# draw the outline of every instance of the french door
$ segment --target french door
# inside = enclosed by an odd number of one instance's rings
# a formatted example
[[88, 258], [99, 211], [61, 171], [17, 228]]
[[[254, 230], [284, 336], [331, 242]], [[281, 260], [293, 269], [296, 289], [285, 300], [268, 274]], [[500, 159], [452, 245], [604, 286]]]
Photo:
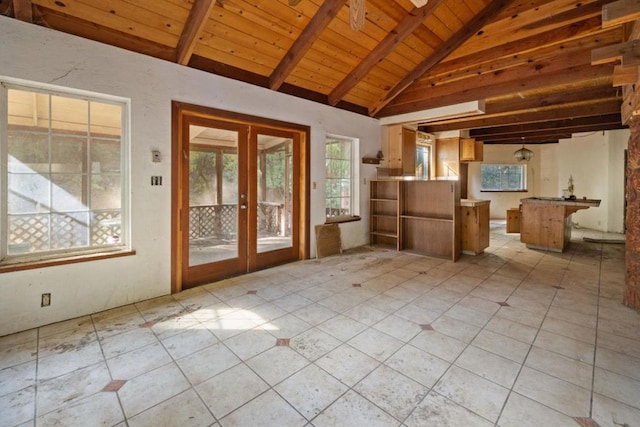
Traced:
[[176, 290], [184, 289], [224, 278], [304, 258], [305, 227], [301, 217], [305, 210], [302, 196], [307, 179], [299, 179], [306, 163], [303, 159], [305, 133], [298, 130], [238, 120], [230, 120], [209, 114], [190, 114], [183, 111], [180, 119], [177, 145], [179, 150], [174, 157], [174, 171], [178, 171], [180, 179], [174, 191], [176, 205], [176, 245], [174, 249]]

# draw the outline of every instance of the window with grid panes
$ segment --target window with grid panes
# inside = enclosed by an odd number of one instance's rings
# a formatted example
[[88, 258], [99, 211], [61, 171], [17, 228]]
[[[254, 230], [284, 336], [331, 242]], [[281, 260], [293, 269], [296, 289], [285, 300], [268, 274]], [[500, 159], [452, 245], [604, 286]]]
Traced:
[[0, 249], [0, 262], [6, 263], [63, 257], [79, 254], [123, 249], [128, 245], [127, 200], [127, 142], [125, 134], [128, 105], [126, 100], [107, 96], [82, 94], [59, 88], [45, 88], [0, 81], [0, 153], [3, 166], [0, 178], [2, 198], [0, 230], [2, 245]]
[[325, 154], [325, 163], [326, 167], [325, 184], [326, 215], [327, 221], [337, 221], [352, 218], [357, 215], [354, 205], [354, 163], [357, 140], [350, 138], [332, 136], [328, 135], [326, 139]]

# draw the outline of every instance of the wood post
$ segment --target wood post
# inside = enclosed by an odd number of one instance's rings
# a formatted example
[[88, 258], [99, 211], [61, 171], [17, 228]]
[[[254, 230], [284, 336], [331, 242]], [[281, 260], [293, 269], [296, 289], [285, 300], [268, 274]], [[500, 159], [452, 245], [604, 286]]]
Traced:
[[624, 293], [623, 302], [626, 305], [633, 308], [640, 309], [640, 119], [636, 118], [632, 118], [629, 122], [630, 130], [630, 138], [628, 144], [628, 164], [626, 173], [627, 185], [626, 242], [625, 254], [626, 276], [626, 289]]

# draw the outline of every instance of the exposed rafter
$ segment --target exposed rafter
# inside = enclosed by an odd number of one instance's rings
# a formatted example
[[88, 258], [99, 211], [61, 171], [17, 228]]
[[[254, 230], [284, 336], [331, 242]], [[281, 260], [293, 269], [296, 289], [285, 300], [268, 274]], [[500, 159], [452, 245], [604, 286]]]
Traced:
[[13, 0], [13, 4], [14, 14], [15, 18], [28, 23], [33, 23], [33, 5], [31, 0]]
[[567, 137], [560, 135], [605, 130], [620, 129], [624, 127], [620, 122], [620, 114], [611, 114], [600, 117], [590, 117], [575, 119], [569, 119], [513, 126], [505, 126], [479, 129], [470, 131], [470, 136], [479, 140], [497, 142], [514, 142], [521, 138], [526, 138], [530, 141], [537, 140], [559, 139]]
[[[561, 34], [558, 38], [549, 39], [543, 44], [539, 44], [533, 49], [526, 46], [530, 41], [535, 41], [536, 37], [523, 39], [524, 43], [517, 43], [512, 52], [483, 51], [486, 55], [471, 54], [452, 61], [440, 63], [418, 81], [415, 86], [434, 86], [443, 82], [473, 77], [484, 74], [491, 74], [536, 61], [540, 64], [545, 60], [549, 61], [559, 56], [567, 55], [617, 42], [622, 36], [621, 28], [600, 30], [600, 20], [589, 19], [581, 23], [589, 23], [591, 27], [582, 32], [579, 38], [563, 38]], [[407, 91], [414, 90], [411, 86]]]
[[289, 50], [282, 59], [271, 75], [269, 81], [269, 87], [274, 90], [278, 90], [295, 67], [304, 56], [326, 27], [332, 21], [347, 0], [325, 0], [318, 10], [318, 11], [295, 41]]
[[204, 27], [213, 7], [216, 3], [216, 0], [196, 0], [193, 5], [179, 41], [177, 48], [177, 63], [184, 65], [188, 64], [198, 39]]
[[624, 23], [631, 22], [640, 19], [640, 0], [621, 0], [603, 5], [602, 10], [603, 28], [620, 25]]
[[592, 87], [577, 84], [572, 88], [565, 88], [551, 87], [546, 91], [542, 93], [520, 92], [519, 95], [510, 97], [506, 99], [502, 98], [486, 100], [484, 110], [486, 115], [505, 113], [510, 113], [523, 110], [528, 110], [546, 108], [566, 104], [580, 102], [593, 102], [594, 100], [613, 99], [619, 99], [620, 96], [614, 88], [608, 87], [603, 85]]
[[438, 63], [445, 58], [465, 41], [479, 30], [499, 13], [511, 0], [494, 0], [487, 6], [468, 23], [446, 41], [434, 52], [416, 67], [399, 82], [380, 100], [370, 109], [370, 115], [375, 116], [398, 95]]
[[454, 130], [483, 128], [499, 126], [504, 126], [509, 124], [518, 123], [524, 124], [546, 122], [551, 120], [566, 119], [572, 119], [580, 117], [590, 117], [620, 113], [621, 100], [606, 100], [606, 101], [590, 103], [583, 105], [573, 105], [566, 107], [549, 109], [541, 111], [536, 111], [520, 112], [489, 117], [485, 117], [481, 116], [468, 118], [466, 120], [444, 121], [437, 124], [430, 124], [420, 127], [425, 131], [430, 133]]
[[430, 0], [425, 7], [415, 8], [409, 12], [403, 20], [399, 22], [396, 26], [358, 65], [358, 66], [341, 81], [328, 96], [330, 105], [335, 105], [361, 80], [370, 72], [370, 70], [384, 58], [408, 36], [415, 31], [434, 10], [439, 7], [443, 0]]
[[[397, 104], [387, 107], [383, 112], [385, 116], [401, 114], [411, 110], [421, 110], [459, 103], [516, 93], [523, 91], [561, 85], [569, 85], [580, 81], [609, 78], [612, 74], [613, 66], [606, 64], [594, 66], [584, 62], [578, 62], [575, 66], [568, 63], [558, 64], [539, 69], [540, 64], [533, 63], [510, 69], [500, 73], [480, 76], [468, 79], [463, 82], [454, 82], [433, 87], [429, 91], [430, 98], [417, 97], [418, 90], [404, 94]], [[563, 62], [563, 58], [558, 58], [558, 62]], [[587, 56], [588, 52], [584, 52], [582, 56]], [[464, 90], [460, 86], [464, 84]], [[429, 89], [423, 87], [423, 91]]]

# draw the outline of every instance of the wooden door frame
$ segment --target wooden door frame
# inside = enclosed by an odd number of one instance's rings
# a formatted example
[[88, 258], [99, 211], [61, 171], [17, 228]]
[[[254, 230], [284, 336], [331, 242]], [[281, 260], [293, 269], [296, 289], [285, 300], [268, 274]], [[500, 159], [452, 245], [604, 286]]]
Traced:
[[[275, 263], [281, 253], [288, 257], [299, 257], [299, 254], [293, 253], [299, 246], [300, 232], [294, 234], [292, 242], [292, 249], [285, 248], [259, 254], [255, 253], [250, 254], [249, 261], [249, 265], [254, 269], [260, 269]], [[293, 146], [300, 147], [300, 133], [285, 129], [261, 126], [257, 125], [251, 127], [250, 138], [256, 145], [251, 149], [258, 149], [257, 136], [262, 134], [276, 136], [284, 138], [291, 136]], [[300, 197], [301, 188], [295, 177], [299, 175], [301, 159], [299, 151], [294, 149], [292, 177], [293, 175], [293, 197], [292, 206], [298, 206]], [[257, 156], [257, 152], [250, 152], [249, 159], [250, 163], [249, 186], [254, 186], [257, 182], [257, 164], [258, 160]], [[250, 224], [249, 229], [249, 240], [257, 243], [257, 224]], [[293, 209], [293, 213], [292, 224], [298, 224], [301, 222], [300, 209]], [[253, 210], [250, 213], [250, 219], [257, 218], [257, 203], [251, 204]], [[253, 187], [253, 194], [257, 195], [258, 189]], [[286, 255], [287, 251], [290, 255]]]
[[298, 259], [309, 259], [310, 250], [310, 127], [302, 125], [233, 112], [176, 101], [172, 101], [172, 138], [171, 163], [171, 293], [181, 292], [182, 288], [182, 272], [183, 246], [180, 240], [182, 236], [181, 225], [182, 215], [188, 215], [183, 206], [183, 188], [185, 188], [185, 177], [181, 160], [184, 148], [182, 144], [184, 117], [188, 116], [203, 117], [211, 119], [267, 128], [291, 131], [297, 134], [299, 138], [299, 173], [293, 178], [299, 180], [300, 184], [297, 196], [299, 200], [299, 218], [297, 231], [299, 238], [299, 242], [297, 250]]

